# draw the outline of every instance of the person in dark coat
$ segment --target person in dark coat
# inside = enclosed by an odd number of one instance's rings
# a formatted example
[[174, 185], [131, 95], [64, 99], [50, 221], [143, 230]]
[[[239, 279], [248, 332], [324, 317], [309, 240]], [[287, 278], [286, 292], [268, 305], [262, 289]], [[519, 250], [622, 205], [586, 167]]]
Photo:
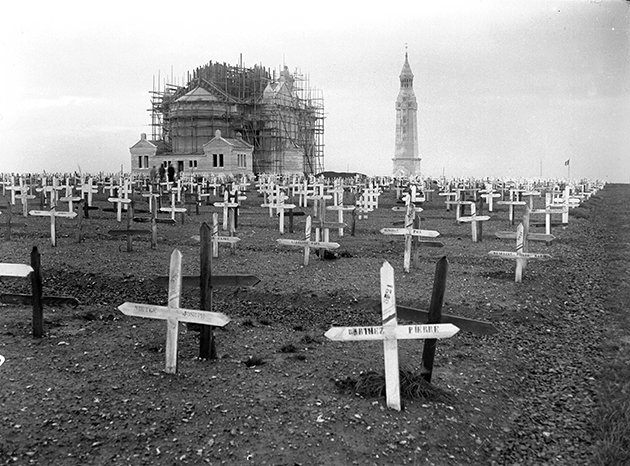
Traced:
[[170, 182], [174, 182], [175, 180], [175, 170], [171, 163], [169, 163], [168, 168], [168, 181]]

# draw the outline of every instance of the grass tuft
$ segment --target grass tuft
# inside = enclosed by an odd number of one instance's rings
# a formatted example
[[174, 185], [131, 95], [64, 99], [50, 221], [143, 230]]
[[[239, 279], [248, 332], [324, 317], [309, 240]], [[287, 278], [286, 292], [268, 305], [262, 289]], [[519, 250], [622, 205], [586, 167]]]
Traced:
[[258, 356], [252, 356], [242, 362], [248, 367], [254, 367], [264, 365], [265, 363], [264, 359]]
[[[400, 386], [401, 398], [408, 400], [414, 400], [423, 399], [438, 402], [450, 403], [454, 401], [454, 397], [450, 394], [442, 389], [425, 381], [419, 374], [406, 370], [400, 370]], [[366, 398], [381, 397], [386, 396], [385, 379], [384, 375], [370, 370], [369, 372], [361, 373], [356, 380], [349, 377], [343, 380], [337, 380], [335, 383], [339, 390], [345, 393], [355, 393]]]

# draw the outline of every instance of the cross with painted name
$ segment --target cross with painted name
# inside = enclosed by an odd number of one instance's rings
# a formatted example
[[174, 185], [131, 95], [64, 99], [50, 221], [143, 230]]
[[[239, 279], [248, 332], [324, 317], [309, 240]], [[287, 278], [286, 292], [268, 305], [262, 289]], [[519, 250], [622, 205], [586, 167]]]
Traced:
[[432, 230], [428, 230], [418, 229], [414, 227], [414, 221], [416, 213], [416, 208], [411, 201], [411, 197], [408, 193], [406, 196], [406, 210], [404, 228], [382, 228], [379, 233], [386, 235], [401, 235], [405, 237], [404, 258], [404, 272], [410, 272], [412, 249], [412, 237], [429, 237], [434, 238], [439, 236], [439, 232]]
[[34, 216], [46, 216], [50, 217], [50, 227], [51, 243], [54, 248], [56, 245], [56, 217], [67, 218], [73, 218], [77, 216], [77, 212], [57, 211], [54, 205], [51, 210], [47, 211], [39, 210], [33, 210], [29, 211], [29, 215]]
[[398, 339], [434, 339], [449, 338], [458, 332], [459, 328], [452, 324], [397, 325], [394, 273], [393, 267], [385, 261], [380, 271], [381, 283], [381, 298], [382, 326], [346, 327], [332, 327], [324, 334], [328, 339], [336, 341], [353, 341], [382, 340], [384, 347], [384, 359], [387, 406], [392, 409], [401, 410], [398, 352]]
[[549, 254], [531, 253], [524, 251], [525, 237], [525, 229], [522, 222], [520, 223], [517, 229], [516, 238], [516, 252], [506, 251], [489, 251], [488, 254], [493, 257], [504, 259], [511, 259], [516, 260], [515, 282], [522, 282], [522, 276], [527, 264], [527, 259], [548, 259], [552, 258]]
[[180, 302], [182, 283], [182, 254], [176, 248], [171, 255], [169, 275], [168, 306], [163, 306], [125, 302], [117, 308], [126, 315], [155, 319], [166, 320], [167, 324], [166, 346], [165, 350], [166, 360], [165, 373], [177, 373], [177, 358], [179, 323], [186, 322], [221, 327], [225, 326], [230, 320], [227, 316], [221, 313], [180, 308]]
[[[291, 239], [284, 239], [286, 238], [277, 239], [277, 242], [282, 245], [291, 246], [302, 247], [304, 251], [304, 266], [307, 266], [309, 262], [311, 248], [329, 250], [339, 248], [340, 244], [333, 242], [317, 241], [311, 241], [311, 232], [312, 228], [311, 221], [312, 223], [311, 216], [307, 216], [305, 224], [305, 240]], [[325, 254], [321, 252], [320, 256], [323, 260]]]

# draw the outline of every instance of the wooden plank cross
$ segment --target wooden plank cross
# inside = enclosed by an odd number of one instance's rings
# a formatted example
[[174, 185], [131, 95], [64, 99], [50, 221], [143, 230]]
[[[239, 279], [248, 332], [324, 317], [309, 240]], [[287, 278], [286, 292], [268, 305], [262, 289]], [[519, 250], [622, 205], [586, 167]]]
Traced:
[[[304, 251], [304, 266], [307, 266], [309, 262], [311, 248], [329, 250], [338, 248], [340, 245], [334, 242], [311, 241], [311, 216], [307, 216], [305, 224], [305, 240], [277, 238], [277, 242], [282, 245], [291, 246], [302, 247]], [[323, 258], [324, 254], [323, 252], [319, 255]]]
[[73, 218], [77, 216], [77, 212], [57, 211], [54, 206], [49, 211], [37, 210], [32, 210], [28, 213], [32, 216], [46, 216], [50, 217], [50, 223], [51, 243], [54, 248], [56, 245], [56, 217], [67, 218]]
[[175, 214], [180, 212], [181, 216], [181, 223], [184, 224], [184, 215], [187, 211], [187, 208], [176, 207], [176, 194], [177, 194], [175, 190], [171, 189], [170, 191], [171, 207], [161, 207], [159, 210], [162, 212], [169, 212], [171, 215], [171, 220], [175, 221]]
[[[200, 236], [201, 246], [200, 250], [201, 274], [198, 276], [184, 276], [181, 284], [185, 287], [200, 287], [200, 296], [201, 306], [204, 311], [212, 311], [212, 287], [235, 287], [254, 286], [260, 282], [258, 278], [252, 275], [232, 274], [234, 275], [212, 275], [211, 270], [212, 266], [211, 253], [211, 234], [209, 226], [205, 222], [201, 225], [200, 232]], [[216, 350], [213, 333], [212, 326], [208, 325], [201, 325], [200, 348], [200, 358], [205, 359], [216, 359]], [[157, 277], [158, 283], [166, 283], [169, 277]]]
[[231, 320], [225, 315], [220, 313], [180, 308], [180, 302], [182, 282], [182, 254], [176, 248], [171, 255], [169, 275], [168, 306], [163, 306], [125, 302], [117, 308], [126, 315], [164, 320], [167, 322], [166, 348], [165, 347], [166, 361], [165, 373], [177, 373], [177, 358], [179, 323], [186, 322], [223, 327]]
[[449, 338], [458, 332], [459, 328], [452, 324], [410, 325], [397, 325], [396, 303], [393, 267], [386, 261], [381, 268], [380, 274], [381, 278], [381, 292], [382, 326], [350, 327], [333, 327], [325, 333], [326, 338], [336, 341], [351, 341], [382, 340], [384, 348], [384, 360], [387, 406], [392, 409], [400, 411], [401, 407], [398, 354], [398, 339], [432, 339]]
[[[13, 222], [13, 216], [11, 202], [7, 200], [7, 206], [3, 209], [6, 210], [6, 221], [0, 224], [0, 228], [5, 228], [5, 239], [9, 242], [11, 239], [12, 228], [22, 228], [26, 226], [24, 223], [17, 223]], [[0, 210], [4, 208], [0, 206]]]
[[515, 282], [521, 282], [523, 273], [526, 267], [527, 261], [529, 259], [549, 259], [552, 257], [548, 254], [530, 253], [524, 251], [525, 237], [523, 222], [517, 227], [516, 244], [516, 252], [504, 251], [489, 251], [488, 254], [493, 257], [504, 259], [511, 259], [516, 260]]
[[[127, 215], [127, 224], [125, 229], [113, 230], [109, 230], [107, 234], [118, 237], [122, 236], [126, 237], [127, 247], [127, 252], [132, 252], [133, 248], [132, 244], [134, 236], [151, 236], [151, 245], [152, 249], [156, 249], [156, 234], [152, 234], [154, 230], [136, 229], [132, 229], [132, 225], [134, 217], [134, 200], [129, 199]], [[151, 225], [155, 225], [154, 221]]]
[[405, 223], [403, 228], [383, 228], [380, 230], [381, 234], [390, 235], [402, 235], [405, 237], [404, 258], [404, 271], [409, 272], [411, 267], [412, 247], [412, 238], [417, 237], [429, 237], [434, 238], [439, 236], [439, 232], [432, 230], [428, 230], [418, 229], [414, 227], [414, 222], [416, 214], [416, 208], [411, 201], [411, 197], [407, 193], [406, 200], [406, 204]]
[[490, 216], [476, 215], [476, 204], [472, 203], [470, 207], [471, 211], [470, 216], [459, 217], [459, 222], [470, 222], [472, 231], [472, 242], [476, 243], [482, 241], [482, 222], [485, 221], [490, 220]]
[[4, 263], [0, 264], [0, 276], [9, 277], [30, 277], [32, 292], [30, 295], [24, 294], [4, 293], [0, 294], [0, 302], [4, 304], [27, 305], [32, 305], [33, 310], [32, 331], [33, 337], [40, 338], [44, 336], [44, 326], [43, 305], [56, 306], [67, 306], [76, 307], [79, 303], [76, 298], [70, 297], [43, 296], [42, 287], [41, 256], [37, 247], [33, 247], [30, 258], [31, 265], [19, 264], [8, 264]]

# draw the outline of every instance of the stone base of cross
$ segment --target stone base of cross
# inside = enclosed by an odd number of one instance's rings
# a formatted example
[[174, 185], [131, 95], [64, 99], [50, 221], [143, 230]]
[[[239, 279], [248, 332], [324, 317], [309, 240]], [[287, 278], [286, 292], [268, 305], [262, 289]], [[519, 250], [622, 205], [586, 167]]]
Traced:
[[381, 268], [381, 294], [382, 326], [350, 327], [332, 327], [324, 335], [329, 339], [335, 341], [383, 341], [384, 353], [384, 363], [387, 405], [389, 408], [400, 411], [402, 407], [400, 395], [399, 365], [398, 356], [398, 340], [407, 339], [436, 339], [449, 338], [458, 332], [459, 328], [452, 324], [402, 325], [397, 325], [395, 287], [394, 280], [394, 270], [389, 263], [385, 262]]
[[[340, 244], [333, 242], [315, 241], [311, 241], [311, 232], [312, 228], [311, 221], [312, 223], [311, 216], [306, 217], [305, 230], [305, 240], [291, 239], [277, 239], [278, 244], [287, 246], [300, 247], [304, 249], [304, 266], [308, 266], [309, 262], [311, 248], [329, 250], [339, 248]], [[324, 256], [323, 253], [319, 255], [323, 260]]]
[[117, 308], [126, 315], [163, 320], [167, 321], [166, 347], [165, 351], [166, 357], [165, 373], [177, 373], [177, 358], [179, 323], [184, 322], [221, 327], [225, 326], [230, 320], [225, 314], [199, 310], [193, 310], [180, 308], [180, 302], [182, 283], [182, 253], [175, 248], [171, 256], [169, 275], [168, 306], [163, 306], [125, 302]]

